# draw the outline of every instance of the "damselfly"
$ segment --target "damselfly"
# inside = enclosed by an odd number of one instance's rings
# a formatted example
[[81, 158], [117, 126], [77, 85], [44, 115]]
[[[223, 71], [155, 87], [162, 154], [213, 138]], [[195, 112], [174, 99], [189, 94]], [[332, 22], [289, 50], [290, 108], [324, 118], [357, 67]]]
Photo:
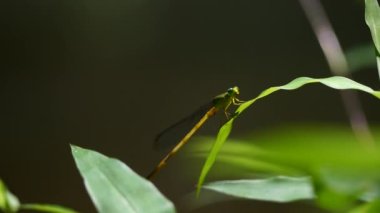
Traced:
[[211, 117], [215, 115], [218, 111], [223, 110], [227, 118], [229, 117], [227, 110], [231, 104], [235, 105], [239, 105], [243, 102], [236, 98], [237, 95], [239, 95], [239, 88], [235, 86], [235, 87], [230, 88], [224, 93], [217, 96], [205, 107], [203, 107], [184, 119], [181, 120], [168, 128], [159, 134], [157, 136], [155, 140], [155, 145], [159, 144], [161, 140], [171, 134], [176, 134], [172, 132], [179, 126], [187, 121], [192, 119], [200, 114], [202, 116], [195, 124], [192, 129], [190, 129], [176, 145], [159, 163], [155, 168], [146, 178], [150, 179], [162, 169], [166, 165], [167, 161], [183, 147], [200, 127]]

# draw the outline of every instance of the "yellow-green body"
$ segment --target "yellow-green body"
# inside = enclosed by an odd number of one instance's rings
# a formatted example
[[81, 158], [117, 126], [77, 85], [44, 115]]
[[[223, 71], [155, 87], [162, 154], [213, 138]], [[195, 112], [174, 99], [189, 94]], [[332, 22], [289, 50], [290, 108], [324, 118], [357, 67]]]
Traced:
[[228, 91], [217, 96], [213, 99], [213, 105], [217, 110], [223, 109], [228, 119], [228, 117], [227, 108], [232, 104], [237, 105], [242, 102], [235, 97], [238, 95], [239, 95], [239, 89], [236, 85], [235, 87], [230, 88], [227, 90]]

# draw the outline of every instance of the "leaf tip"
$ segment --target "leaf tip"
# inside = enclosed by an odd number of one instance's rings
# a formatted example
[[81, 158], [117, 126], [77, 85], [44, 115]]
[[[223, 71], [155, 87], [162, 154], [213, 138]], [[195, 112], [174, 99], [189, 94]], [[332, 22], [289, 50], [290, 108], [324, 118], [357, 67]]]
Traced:
[[72, 153], [76, 153], [81, 150], [82, 150], [84, 149], [80, 147], [73, 144], [70, 144], [70, 146]]

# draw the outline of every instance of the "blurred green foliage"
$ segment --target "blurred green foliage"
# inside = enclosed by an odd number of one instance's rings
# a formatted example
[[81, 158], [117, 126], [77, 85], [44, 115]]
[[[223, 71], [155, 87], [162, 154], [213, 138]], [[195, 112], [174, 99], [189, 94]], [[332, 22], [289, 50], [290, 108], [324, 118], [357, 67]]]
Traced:
[[372, 42], [368, 44], [365, 44], [353, 47], [347, 50], [345, 53], [350, 72], [356, 72], [362, 70], [366, 68], [371, 68], [376, 67], [376, 59], [375, 54], [376, 56], [376, 50]]
[[[239, 140], [230, 139], [225, 143], [218, 156], [218, 164], [223, 164], [224, 173], [214, 173], [222, 176], [232, 169], [236, 172], [241, 168], [241, 177], [247, 177], [247, 171], [251, 172], [251, 177], [266, 177], [267, 182], [280, 175], [287, 175], [291, 174], [296, 177], [309, 177], [313, 180], [309, 183], [313, 186], [317, 204], [321, 207], [333, 211], [347, 211], [355, 207], [362, 202], [376, 202], [379, 198], [380, 192], [380, 149], [363, 146], [356, 138], [349, 127], [327, 124], [298, 124], [256, 133]], [[209, 149], [209, 144], [213, 142], [213, 138], [200, 138], [193, 146], [191, 153], [197, 156], [205, 156]], [[231, 187], [223, 187], [217, 182], [206, 185], [206, 188], [226, 193], [231, 195]], [[233, 195], [253, 199], [263, 199], [267, 196], [264, 192], [261, 198], [249, 196], [243, 193], [239, 194], [235, 192]], [[375, 141], [380, 141], [379, 128], [375, 128]], [[275, 195], [282, 196], [282, 193], [274, 193], [272, 200], [281, 199]], [[274, 189], [267, 187], [268, 193]], [[240, 176], [235, 172], [234, 176]], [[210, 185], [219, 187], [209, 187]]]
[[5, 213], [15, 213], [24, 210], [36, 212], [62, 213], [75, 213], [77, 212], [73, 210], [62, 206], [50, 204], [40, 204], [28, 203], [24, 204], [24, 203], [21, 204], [18, 198], [12, 193], [8, 190], [6, 186], [0, 178], [0, 210]]

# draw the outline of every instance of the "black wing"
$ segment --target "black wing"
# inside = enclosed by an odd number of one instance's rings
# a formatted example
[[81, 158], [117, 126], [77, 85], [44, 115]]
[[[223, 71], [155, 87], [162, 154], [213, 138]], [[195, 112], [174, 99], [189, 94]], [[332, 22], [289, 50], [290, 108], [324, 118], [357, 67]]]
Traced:
[[204, 105], [190, 115], [180, 120], [167, 128], [157, 135], [154, 142], [154, 149], [158, 150], [161, 149], [165, 149], [173, 146], [177, 144], [196, 123], [206, 114], [206, 112], [212, 108], [214, 104], [211, 102], [209, 103]]

